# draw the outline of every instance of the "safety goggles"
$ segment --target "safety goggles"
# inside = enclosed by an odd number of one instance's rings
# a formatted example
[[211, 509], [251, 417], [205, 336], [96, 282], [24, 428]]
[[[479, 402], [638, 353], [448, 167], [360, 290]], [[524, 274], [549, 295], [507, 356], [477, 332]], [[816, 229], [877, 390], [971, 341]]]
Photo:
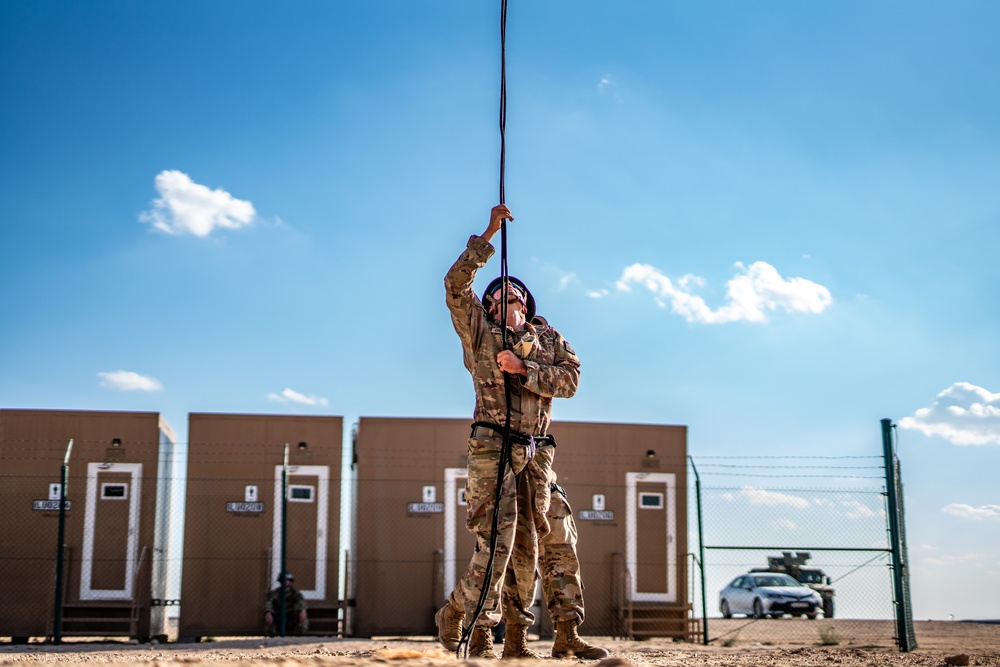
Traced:
[[[517, 301], [523, 305], [526, 305], [526, 298], [524, 294], [518, 286], [511, 282], [509, 284], [507, 300], [510, 304], [512, 295]], [[502, 288], [501, 288], [494, 291], [491, 295], [491, 302], [494, 304], [500, 303], [500, 296], [502, 293]]]

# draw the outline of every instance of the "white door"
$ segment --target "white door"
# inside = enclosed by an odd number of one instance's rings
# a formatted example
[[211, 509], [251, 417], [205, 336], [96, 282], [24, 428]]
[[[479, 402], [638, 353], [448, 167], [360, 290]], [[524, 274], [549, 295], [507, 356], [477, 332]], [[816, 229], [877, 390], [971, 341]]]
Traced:
[[630, 598], [635, 601], [676, 602], [678, 598], [677, 586], [676, 521], [676, 498], [675, 475], [671, 473], [651, 473], [629, 472], [626, 476], [626, 564], [630, 573]]
[[[297, 535], [307, 534], [307, 544], [289, 534], [288, 547], [297, 551], [305, 549], [309, 552], [307, 560], [312, 567], [309, 573], [292, 571], [304, 599], [321, 600], [326, 599], [326, 576], [328, 544], [329, 482], [329, 466], [289, 466], [286, 484], [289, 503], [289, 527], [295, 527]], [[275, 586], [281, 565], [282, 504], [282, 466], [278, 464], [275, 468], [274, 514], [273, 525], [271, 573], [271, 585]], [[308, 522], [308, 526], [297, 525], [296, 519], [302, 519]]]
[[89, 462], [88, 466], [84, 521], [84, 530], [81, 557], [80, 600], [128, 600], [133, 597], [134, 579], [137, 564], [141, 499], [142, 463]]
[[465, 491], [468, 477], [466, 468], [446, 468], [444, 483], [443, 595], [446, 600], [454, 589], [459, 578], [465, 574], [475, 545], [475, 537], [467, 528], [467, 504], [465, 498]]

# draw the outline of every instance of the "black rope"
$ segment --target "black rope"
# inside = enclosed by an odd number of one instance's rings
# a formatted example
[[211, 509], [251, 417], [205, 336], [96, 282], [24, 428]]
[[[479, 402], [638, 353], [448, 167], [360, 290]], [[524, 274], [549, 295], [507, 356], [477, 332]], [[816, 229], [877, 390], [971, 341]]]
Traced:
[[[489, 555], [476, 609], [468, 626], [464, 627], [456, 652], [457, 658], [468, 658], [469, 641], [477, 620], [484, 607], [492, 582], [499, 528], [500, 505], [505, 474], [511, 458], [510, 424], [511, 420], [511, 397], [510, 374], [504, 370], [504, 386], [506, 409], [502, 444], [499, 459], [492, 517]], [[506, 117], [506, 32], [507, 0], [501, 0], [500, 33], [501, 59], [501, 74], [499, 108], [500, 151], [499, 168], [499, 204], [505, 204], [505, 162], [506, 144], [505, 139]], [[501, 287], [502, 291], [501, 330], [501, 344], [503, 351], [511, 348], [507, 335], [507, 320], [509, 276], [507, 258], [507, 219], [501, 219]], [[503, 584], [501, 579], [501, 597]]]
[[[500, 40], [501, 50], [501, 71], [499, 120], [500, 142], [499, 181], [499, 204], [505, 204], [505, 147], [506, 105], [506, 30], [507, 0], [501, 0]], [[504, 220], [501, 230], [504, 230], [506, 225]], [[503, 256], [504, 262], [507, 257]]]

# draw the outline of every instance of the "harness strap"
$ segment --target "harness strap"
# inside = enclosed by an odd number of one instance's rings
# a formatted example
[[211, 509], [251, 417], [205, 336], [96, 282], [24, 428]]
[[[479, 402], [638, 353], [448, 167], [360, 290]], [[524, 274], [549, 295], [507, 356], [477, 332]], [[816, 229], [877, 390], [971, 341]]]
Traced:
[[[549, 434], [538, 436], [534, 436], [513, 431], [509, 431], [509, 437], [510, 441], [523, 446], [536, 447], [546, 445], [556, 446], [556, 440], [553, 435]], [[478, 421], [471, 424], [471, 436], [474, 436], [476, 428], [481, 427], [491, 430], [502, 436], [505, 430], [502, 426], [488, 422]]]

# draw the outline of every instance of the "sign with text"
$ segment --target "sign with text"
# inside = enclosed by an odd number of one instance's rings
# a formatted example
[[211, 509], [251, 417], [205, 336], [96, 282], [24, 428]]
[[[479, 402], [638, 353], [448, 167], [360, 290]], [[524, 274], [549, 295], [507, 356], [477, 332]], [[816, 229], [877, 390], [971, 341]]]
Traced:
[[[55, 500], [33, 500], [32, 509], [36, 511], [59, 511], [59, 499]], [[71, 501], [67, 500], [65, 502], [65, 508], [67, 511], [71, 510]]]
[[226, 502], [226, 511], [232, 513], [259, 513], [264, 511], [264, 502], [234, 502]]
[[407, 504], [407, 512], [410, 513], [420, 514], [425, 513], [443, 513], [445, 504], [437, 502], [423, 503], [425, 502], [413, 502]]
[[589, 521], [614, 521], [614, 510], [579, 510], [579, 516], [580, 520]]

